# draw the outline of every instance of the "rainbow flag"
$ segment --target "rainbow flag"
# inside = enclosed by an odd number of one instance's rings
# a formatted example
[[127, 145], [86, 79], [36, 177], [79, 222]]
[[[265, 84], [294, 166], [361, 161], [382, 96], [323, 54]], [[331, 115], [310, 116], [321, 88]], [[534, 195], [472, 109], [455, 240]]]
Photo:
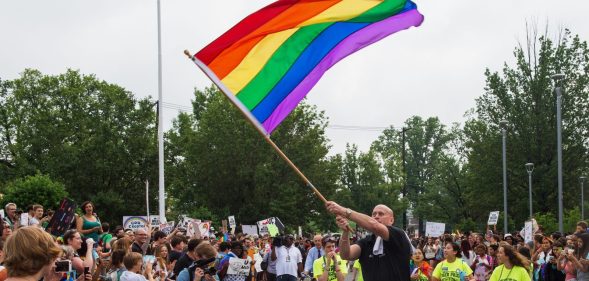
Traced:
[[266, 134], [270, 134], [307, 94], [329, 68], [345, 57], [393, 33], [421, 24], [423, 17], [417, 10], [414, 2], [403, 0], [279, 0], [248, 16], [232, 28], [194, 55], [194, 61], [248, 117], [254, 124]]

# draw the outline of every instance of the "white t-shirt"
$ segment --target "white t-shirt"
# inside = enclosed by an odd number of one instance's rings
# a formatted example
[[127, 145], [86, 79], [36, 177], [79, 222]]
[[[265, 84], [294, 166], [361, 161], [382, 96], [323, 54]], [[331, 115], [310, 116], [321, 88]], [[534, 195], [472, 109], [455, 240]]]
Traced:
[[121, 274], [120, 279], [120, 281], [146, 281], [146, 278], [142, 275], [129, 271], [125, 271]]
[[302, 263], [302, 255], [297, 247], [292, 246], [289, 248], [282, 246], [280, 247], [275, 247], [276, 254], [277, 258], [276, 263], [276, 272], [277, 276], [286, 274], [298, 277], [298, 263]]

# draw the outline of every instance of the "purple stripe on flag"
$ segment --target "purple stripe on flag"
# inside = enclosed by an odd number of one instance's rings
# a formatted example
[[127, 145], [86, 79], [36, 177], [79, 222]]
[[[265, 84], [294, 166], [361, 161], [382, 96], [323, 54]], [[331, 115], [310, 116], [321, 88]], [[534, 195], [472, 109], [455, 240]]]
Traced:
[[295, 89], [285, 98], [265, 121], [262, 125], [270, 134], [282, 121], [299, 103], [315, 85], [325, 72], [338, 62], [349, 55], [367, 46], [376, 42], [389, 35], [402, 30], [407, 29], [413, 26], [417, 27], [423, 22], [423, 16], [415, 9], [388, 18], [370, 25], [350, 35], [329, 52], [324, 58]]

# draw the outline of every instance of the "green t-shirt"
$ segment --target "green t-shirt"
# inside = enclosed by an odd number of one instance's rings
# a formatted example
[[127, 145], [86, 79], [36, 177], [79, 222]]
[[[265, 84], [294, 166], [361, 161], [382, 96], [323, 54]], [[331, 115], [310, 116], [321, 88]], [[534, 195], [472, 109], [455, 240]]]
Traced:
[[432, 276], [442, 281], [462, 281], [466, 280], [466, 277], [472, 275], [472, 270], [461, 258], [456, 258], [456, 260], [451, 263], [446, 260], [443, 261], [438, 264], [433, 272]]
[[528, 271], [524, 268], [519, 266], [514, 266], [510, 269], [505, 268], [505, 266], [501, 265], [496, 268], [493, 272], [490, 278], [490, 281], [530, 281], [530, 275]]
[[[318, 278], [323, 274], [326, 260], [325, 256], [324, 256], [317, 259], [313, 262], [313, 270], [314, 278], [318, 279]], [[347, 270], [346, 261], [342, 260], [340, 256], [336, 255], [336, 259], [338, 262], [340, 271], [343, 275], [347, 275]], [[330, 266], [328, 274], [328, 281], [337, 281], [337, 278], [335, 269], [335, 265], [332, 263]]]

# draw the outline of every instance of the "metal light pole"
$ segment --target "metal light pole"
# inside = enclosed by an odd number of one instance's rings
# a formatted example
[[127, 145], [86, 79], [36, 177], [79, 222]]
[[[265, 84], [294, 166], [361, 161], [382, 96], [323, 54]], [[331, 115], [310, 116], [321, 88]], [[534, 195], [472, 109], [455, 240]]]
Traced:
[[533, 216], [532, 189], [532, 173], [534, 169], [534, 164], [532, 163], [526, 163], [525, 166], [529, 176], [529, 204], [530, 220]]
[[585, 175], [578, 178], [580, 179], [579, 180], [581, 185], [581, 220], [584, 220], [584, 183], [586, 179]]
[[[405, 139], [406, 135], [405, 132], [409, 129], [403, 126], [402, 131], [402, 161], [403, 177], [404, 177], [402, 193], [404, 199], [406, 198], [407, 194], [407, 180], [405, 156], [406, 153], [405, 148]], [[408, 226], [407, 219], [407, 207], [403, 212], [403, 229], [407, 231], [407, 224]]]
[[165, 190], [164, 167], [164, 162], [163, 119], [163, 108], [162, 85], [162, 70], [161, 37], [161, 23], [160, 0], [157, 0], [157, 23], [158, 55], [158, 107], [158, 118], [158, 198], [159, 200], [158, 205], [160, 221], [162, 223], [166, 223], [165, 210]]
[[562, 121], [561, 114], [562, 94], [562, 90], [559, 81], [564, 79], [566, 77], [565, 74], [559, 73], [561, 74], [555, 74], [550, 77], [553, 79], [555, 84], [556, 99], [557, 115], [557, 150], [558, 172], [558, 207], [559, 215], [558, 213], [559, 225], [559, 232], [564, 233], [563, 222], [563, 193], [562, 170]]
[[506, 160], [506, 138], [507, 128], [508, 122], [505, 120], [501, 120], [499, 123], [502, 133], [502, 152], [503, 172], [503, 176], [504, 210], [504, 234], [508, 234], [508, 220], [507, 216], [508, 212], [507, 193], [507, 170], [506, 165], [507, 167]]

